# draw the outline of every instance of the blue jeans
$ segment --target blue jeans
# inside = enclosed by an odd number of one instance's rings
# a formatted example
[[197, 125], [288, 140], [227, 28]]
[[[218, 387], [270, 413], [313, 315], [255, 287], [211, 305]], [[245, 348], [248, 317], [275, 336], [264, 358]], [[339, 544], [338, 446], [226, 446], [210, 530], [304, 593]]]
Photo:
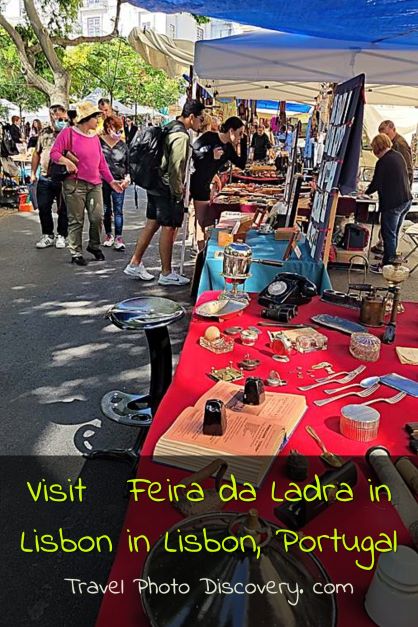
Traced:
[[104, 220], [104, 228], [106, 234], [112, 234], [112, 211], [113, 209], [115, 228], [115, 237], [121, 236], [123, 228], [123, 208], [125, 192], [118, 193], [113, 190], [108, 183], [103, 182], [103, 188]]
[[382, 212], [381, 217], [381, 233], [384, 245], [383, 264], [384, 265], [388, 264], [396, 255], [399, 233], [405, 217], [410, 209], [412, 201], [409, 201], [393, 209], [390, 209]]

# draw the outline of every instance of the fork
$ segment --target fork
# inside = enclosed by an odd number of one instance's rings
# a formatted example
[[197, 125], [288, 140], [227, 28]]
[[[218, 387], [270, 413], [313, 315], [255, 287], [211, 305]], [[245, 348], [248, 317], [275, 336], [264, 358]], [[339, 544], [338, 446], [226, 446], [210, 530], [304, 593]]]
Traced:
[[317, 382], [321, 382], [330, 381], [343, 375], [349, 375], [356, 371], [357, 372], [362, 372], [365, 370], [366, 366], [359, 366], [359, 367], [352, 371], [343, 371], [331, 374], [314, 380]]
[[[363, 398], [367, 397], [374, 393], [380, 386], [380, 384], [375, 384], [374, 386], [365, 389], [358, 392], [347, 392], [343, 394], [329, 398], [321, 400], [314, 401], [314, 404], [318, 406], [323, 406], [334, 401], [350, 396], [357, 396]], [[375, 402], [374, 400], [369, 402]], [[364, 403], [367, 404], [369, 403]]]
[[365, 366], [359, 366], [358, 368], [347, 374], [344, 378], [340, 379], [329, 379], [312, 384], [308, 386], [304, 386], [297, 388], [302, 391], [307, 391], [323, 385], [326, 385], [331, 382], [336, 383], [348, 383], [352, 381], [355, 377], [365, 370]]
[[[406, 392], [399, 392], [399, 393], [392, 397], [388, 398], [383, 398], [373, 399], [370, 401], [363, 403], [359, 404], [362, 405], [366, 406], [379, 402], [385, 402], [389, 404], [395, 404], [399, 402], [407, 395]], [[368, 388], [371, 389], [373, 388]]]

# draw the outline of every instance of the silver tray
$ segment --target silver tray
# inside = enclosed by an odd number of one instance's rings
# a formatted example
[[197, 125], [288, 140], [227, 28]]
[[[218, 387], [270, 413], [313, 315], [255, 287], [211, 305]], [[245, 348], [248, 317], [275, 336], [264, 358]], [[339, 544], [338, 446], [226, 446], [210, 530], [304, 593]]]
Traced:
[[[206, 302], [196, 308], [195, 313], [199, 316], [210, 319], [224, 319], [235, 316], [244, 310], [248, 307], [249, 303], [248, 301], [243, 301], [225, 300], [227, 299], [219, 301], [215, 300]], [[211, 303], [220, 303], [225, 305], [218, 312], [210, 313], [210, 310], [208, 310], [208, 305]]]

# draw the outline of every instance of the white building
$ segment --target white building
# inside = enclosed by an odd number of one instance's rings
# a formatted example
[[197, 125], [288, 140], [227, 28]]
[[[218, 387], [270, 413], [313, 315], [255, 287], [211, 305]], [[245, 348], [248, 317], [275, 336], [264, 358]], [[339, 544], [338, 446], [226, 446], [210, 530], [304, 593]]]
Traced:
[[[199, 25], [191, 15], [186, 13], [171, 14], [153, 13], [125, 2], [121, 7], [119, 31], [122, 36], [127, 36], [134, 27], [150, 28], [161, 34], [174, 38], [194, 41], [204, 39], [213, 39], [238, 34], [248, 29], [233, 22], [211, 19], [210, 23]], [[84, 0], [83, 4], [79, 11], [78, 24], [75, 28], [75, 34], [81, 34], [90, 36], [107, 34], [113, 30], [114, 19], [116, 12], [116, 0]], [[3, 11], [7, 19], [14, 25], [23, 21], [25, 13], [23, 0], [2, 0]]]
[[[235, 23], [213, 20], [207, 24], [198, 25], [190, 14], [184, 13], [173, 14], [153, 13], [125, 2], [121, 8], [119, 31], [122, 36], [127, 36], [134, 27], [148, 28], [177, 39], [184, 39], [192, 41], [228, 36], [242, 32], [241, 27]], [[85, 35], [97, 35], [111, 32], [116, 11], [116, 0], [85, 0], [79, 12], [80, 31]]]

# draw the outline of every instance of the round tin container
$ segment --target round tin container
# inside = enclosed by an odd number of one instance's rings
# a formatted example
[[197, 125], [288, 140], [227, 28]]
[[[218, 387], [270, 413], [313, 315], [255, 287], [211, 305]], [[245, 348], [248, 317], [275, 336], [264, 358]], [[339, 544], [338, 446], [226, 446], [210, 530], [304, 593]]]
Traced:
[[368, 442], [377, 438], [380, 420], [380, 413], [376, 410], [368, 406], [364, 406], [353, 404], [345, 405], [341, 410], [340, 425], [340, 430], [343, 435], [348, 438], [360, 442]]

